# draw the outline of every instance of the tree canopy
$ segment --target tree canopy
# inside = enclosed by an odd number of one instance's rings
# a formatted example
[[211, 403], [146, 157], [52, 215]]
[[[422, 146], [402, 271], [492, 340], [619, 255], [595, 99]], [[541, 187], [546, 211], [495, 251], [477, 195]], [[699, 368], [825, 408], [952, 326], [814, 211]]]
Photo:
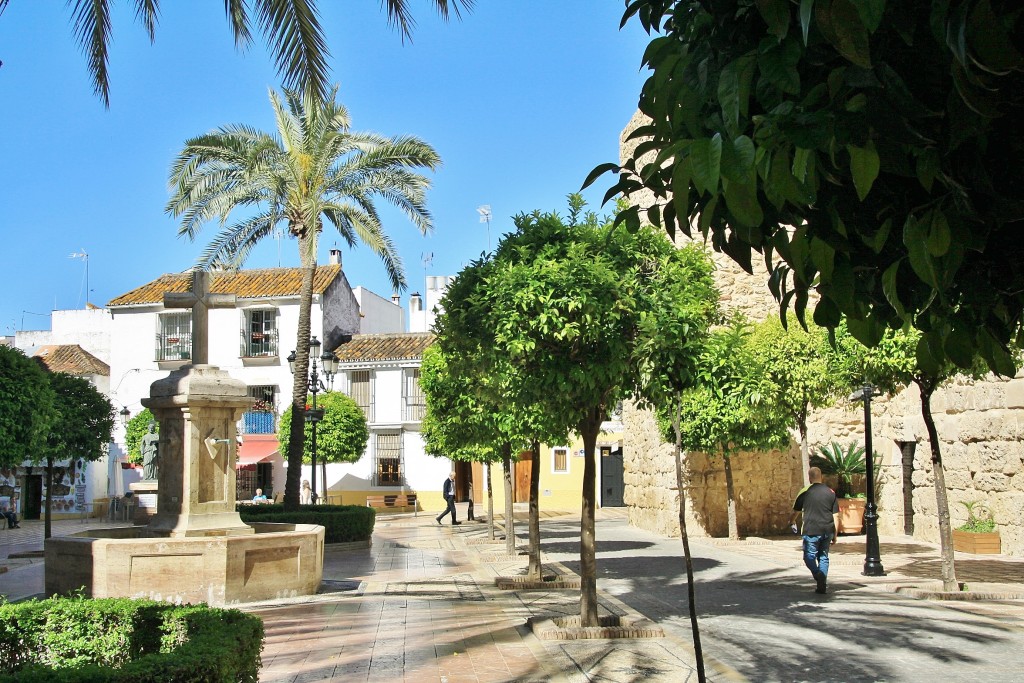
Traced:
[[[341, 392], [327, 392], [318, 395], [316, 408], [325, 410], [323, 418], [317, 425], [317, 458], [319, 463], [336, 462], [355, 462], [362, 457], [369, 439], [369, 433], [365, 415], [354, 399]], [[286, 448], [290, 438], [292, 406], [288, 406], [280, 421], [278, 439], [282, 449]], [[312, 423], [304, 422], [305, 437], [304, 442], [303, 463], [312, 463]], [[306, 400], [312, 402], [311, 394]]]
[[587, 183], [609, 169], [621, 173], [607, 197], [622, 193], [635, 205], [621, 220], [639, 223], [641, 189], [655, 196], [646, 218], [670, 231], [699, 232], [749, 271], [753, 252], [763, 253], [771, 275], [769, 285], [784, 311], [792, 305], [802, 320], [812, 287], [818, 295], [813, 318], [820, 326], [835, 327], [845, 316], [851, 334], [869, 346], [878, 343], [887, 329], [913, 325], [921, 334], [915, 351], [920, 367], [934, 374], [945, 359], [966, 368], [978, 354], [998, 373], [1013, 374], [1010, 345], [1021, 336], [1024, 307], [1024, 243], [1018, 238], [1024, 213], [1024, 139], [1018, 134], [1024, 113], [1024, 7], [1011, 0], [800, 0], [725, 0], [630, 0], [622, 22], [638, 20], [654, 37], [642, 60], [652, 73], [643, 88], [638, 108], [650, 120], [631, 135], [638, 144], [628, 161], [597, 167]]
[[142, 464], [143, 458], [140, 447], [142, 439], [148, 431], [149, 422], [155, 422], [155, 433], [159, 433], [159, 423], [152, 412], [148, 408], [144, 408], [129, 420], [125, 432], [125, 444], [128, 461], [135, 464]]
[[106, 446], [111, 441], [116, 415], [114, 408], [107, 397], [84, 378], [64, 373], [53, 373], [48, 376], [50, 386], [54, 392], [56, 418], [54, 427], [47, 436], [47, 457], [55, 461], [67, 459], [82, 459], [95, 462], [106, 454]]
[[37, 462], [42, 458], [49, 430], [56, 418], [54, 406], [56, 398], [48, 380], [47, 374], [38, 363], [29, 358], [20, 350], [0, 344], [0, 463], [9, 466], [16, 466], [25, 461]]

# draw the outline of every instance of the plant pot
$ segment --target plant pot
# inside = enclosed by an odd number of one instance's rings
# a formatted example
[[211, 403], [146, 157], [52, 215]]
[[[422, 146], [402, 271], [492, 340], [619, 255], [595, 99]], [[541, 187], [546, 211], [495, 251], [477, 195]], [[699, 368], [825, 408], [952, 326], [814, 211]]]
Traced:
[[863, 520], [866, 504], [866, 499], [862, 498], [838, 498], [839, 512], [839, 526], [837, 533], [857, 534], [862, 532], [863, 528]]
[[128, 462], [122, 462], [121, 464], [121, 468], [124, 469], [135, 469], [138, 467], [136, 464]]
[[956, 530], [952, 530], [954, 550], [967, 553], [978, 554], [999, 554], [1001, 551], [1000, 538], [998, 531], [982, 533], [978, 533]]

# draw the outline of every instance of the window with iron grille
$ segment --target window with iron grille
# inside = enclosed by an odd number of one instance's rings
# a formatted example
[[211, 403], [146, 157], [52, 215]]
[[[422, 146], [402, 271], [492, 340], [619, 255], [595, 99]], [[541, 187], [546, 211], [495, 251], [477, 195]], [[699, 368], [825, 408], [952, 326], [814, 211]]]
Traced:
[[402, 482], [402, 457], [401, 432], [376, 433], [375, 452], [375, 458], [376, 486], [400, 486]]
[[553, 472], [568, 472], [568, 449], [563, 447], [553, 448]]
[[349, 395], [363, 411], [368, 422], [373, 422], [372, 403], [372, 374], [370, 370], [355, 370], [349, 372]]
[[164, 313], [158, 316], [158, 328], [156, 343], [156, 361], [189, 359], [191, 354], [192, 331], [191, 326], [191, 314], [187, 312]]
[[244, 321], [242, 332], [241, 357], [257, 357], [278, 356], [277, 309], [252, 309], [243, 311]]
[[403, 394], [405, 405], [404, 416], [404, 420], [409, 421], [421, 421], [425, 415], [426, 405], [425, 395], [419, 384], [420, 372], [420, 368], [407, 368], [404, 372], [404, 379]]

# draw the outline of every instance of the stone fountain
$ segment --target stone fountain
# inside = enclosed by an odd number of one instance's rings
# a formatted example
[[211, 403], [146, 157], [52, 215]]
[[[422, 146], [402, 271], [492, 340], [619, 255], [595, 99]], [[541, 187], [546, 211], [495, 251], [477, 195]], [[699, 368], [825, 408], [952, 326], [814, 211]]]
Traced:
[[315, 594], [322, 579], [324, 528], [316, 525], [244, 524], [235, 508], [236, 423], [252, 402], [244, 385], [213, 365], [207, 365], [207, 308], [223, 304], [217, 295], [209, 295], [207, 273], [195, 273], [192, 294], [165, 295], [165, 306], [192, 307], [194, 362], [151, 384], [150, 397], [142, 401], [160, 422], [159, 460], [156, 511], [146, 526], [95, 529], [70, 536], [48, 539], [45, 544], [45, 588], [48, 595], [69, 593], [81, 589], [90, 597], [144, 597], [175, 602], [202, 602], [220, 605]]

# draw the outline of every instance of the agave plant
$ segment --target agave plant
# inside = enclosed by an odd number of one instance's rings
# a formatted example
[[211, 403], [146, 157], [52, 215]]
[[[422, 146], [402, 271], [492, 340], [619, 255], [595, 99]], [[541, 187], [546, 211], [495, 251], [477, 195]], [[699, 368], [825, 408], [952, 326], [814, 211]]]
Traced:
[[848, 497], [851, 493], [853, 474], [866, 474], [865, 448], [852, 442], [845, 448], [837, 442], [832, 442], [831, 444], [818, 447], [818, 454], [811, 458], [811, 464], [819, 467], [826, 474], [833, 474], [838, 476], [837, 496], [842, 497]]

